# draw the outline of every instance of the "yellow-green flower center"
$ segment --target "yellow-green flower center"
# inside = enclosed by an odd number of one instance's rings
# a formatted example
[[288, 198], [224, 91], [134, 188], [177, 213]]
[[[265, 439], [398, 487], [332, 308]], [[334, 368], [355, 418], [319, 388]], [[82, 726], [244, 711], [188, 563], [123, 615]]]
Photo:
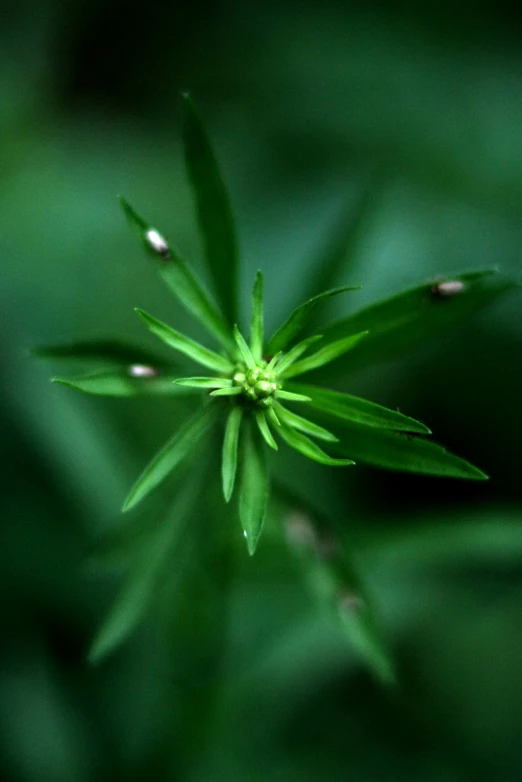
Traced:
[[238, 366], [233, 376], [233, 382], [234, 386], [239, 386], [242, 390], [241, 398], [261, 408], [269, 408], [273, 403], [275, 394], [277, 390], [282, 388], [282, 384], [277, 382], [276, 373], [271, 370], [267, 370], [267, 363], [263, 361], [257, 364], [255, 368], [249, 369], [244, 366]]

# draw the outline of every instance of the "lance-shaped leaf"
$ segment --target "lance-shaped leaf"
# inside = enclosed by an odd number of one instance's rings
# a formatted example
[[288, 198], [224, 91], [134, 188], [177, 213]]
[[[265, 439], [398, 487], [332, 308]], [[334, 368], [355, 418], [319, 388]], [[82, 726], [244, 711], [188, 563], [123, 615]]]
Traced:
[[121, 591], [95, 639], [89, 654], [90, 662], [97, 663], [111, 652], [129, 636], [150, 609], [165, 578], [178, 579], [182, 571], [180, 567], [180, 551], [177, 551], [176, 568], [172, 567], [174, 553], [178, 548], [186, 548], [182, 539], [188, 526], [188, 522], [197, 504], [198, 494], [201, 490], [201, 477], [203, 473], [199, 470], [200, 474], [193, 475], [179, 486], [173, 501], [167, 505], [168, 512], [163, 511], [151, 524], [150, 518], [146, 532], [141, 536], [132, 567]]
[[238, 251], [233, 217], [227, 192], [205, 129], [189, 96], [184, 94], [182, 102], [182, 129], [186, 168], [193, 190], [198, 220], [203, 242], [206, 259], [216, 295], [226, 318], [231, 326], [237, 319], [238, 265]]
[[132, 365], [128, 371], [114, 371], [97, 373], [75, 377], [54, 377], [52, 382], [64, 385], [87, 394], [105, 396], [123, 397], [145, 395], [175, 395], [180, 396], [193, 393], [195, 389], [184, 389], [174, 384], [175, 376], [171, 373], [165, 374], [154, 371], [149, 367], [142, 365]]
[[372, 599], [361, 577], [349, 547], [336, 530], [337, 526], [317, 513], [316, 509], [311, 508], [308, 501], [281, 484], [276, 484], [277, 495], [282, 499], [287, 508], [284, 518], [284, 527], [291, 552], [298, 558], [306, 584], [318, 604], [326, 607], [340, 624], [350, 645], [358, 652], [364, 662], [382, 683], [390, 685], [396, 682], [395, 666], [382, 628], [378, 622]]
[[[298, 343], [285, 354], [281, 358], [276, 364], [276, 371], [281, 378], [291, 365], [296, 362], [299, 357], [313, 344], [322, 339], [322, 335], [315, 335]], [[273, 361], [271, 361], [270, 366], [272, 365]], [[280, 355], [279, 352], [276, 356]]]
[[268, 355], [272, 355], [283, 349], [299, 334], [306, 324], [310, 314], [314, 307], [324, 300], [332, 296], [345, 292], [359, 289], [359, 286], [345, 286], [326, 291], [313, 297], [295, 309], [279, 329], [275, 332], [267, 343], [265, 351]]
[[120, 367], [124, 368], [133, 365], [146, 365], [152, 368], [158, 368], [166, 366], [167, 362], [153, 353], [142, 348], [119, 340], [103, 339], [74, 342], [64, 344], [41, 346], [34, 348], [30, 353], [36, 358], [73, 361], [90, 362]]
[[229, 360], [213, 351], [206, 348], [190, 338], [173, 329], [166, 324], [140, 309], [136, 309], [137, 314], [151, 332], [172, 348], [180, 352], [200, 364], [210, 369], [226, 374], [233, 370], [233, 365]]
[[233, 492], [235, 481], [237, 466], [238, 440], [240, 427], [243, 414], [243, 408], [239, 406], [235, 406], [228, 415], [223, 445], [222, 460], [222, 477], [223, 491], [226, 502], [229, 502]]
[[423, 424], [398, 412], [355, 396], [314, 386], [291, 382], [285, 387], [298, 393], [305, 394], [310, 397], [310, 406], [326, 414], [369, 426], [387, 429], [424, 434], [431, 434], [430, 430]]
[[269, 492], [269, 482], [263, 440], [258, 428], [250, 425], [245, 437], [243, 449], [239, 506], [240, 518], [246, 540], [249, 553], [254, 555], [266, 516]]
[[130, 492], [124, 503], [123, 510], [128, 511], [138, 503], [162, 482], [180, 463], [190, 452], [209, 427], [214, 419], [216, 411], [213, 407], [204, 407], [197, 412], [185, 425], [181, 427], [152, 460], [140, 476]]
[[351, 350], [362, 340], [367, 337], [368, 331], [364, 331], [329, 343], [312, 355], [292, 364], [289, 368], [282, 373], [282, 377], [288, 378], [297, 376], [321, 367], [331, 362]]
[[259, 270], [256, 275], [252, 296], [251, 336], [251, 340], [250, 349], [256, 361], [262, 360], [263, 350], [264, 331], [263, 324], [263, 275]]
[[446, 477], [479, 480], [486, 480], [488, 476], [465, 460], [449, 452], [441, 446], [431, 441], [403, 432], [398, 432], [357, 424], [343, 420], [339, 420], [344, 432], [341, 442], [332, 446], [337, 453], [348, 453], [357, 461], [385, 468]]
[[316, 444], [303, 434], [285, 424], [283, 419], [282, 424], [277, 430], [278, 434], [283, 438], [288, 445], [312, 460], [325, 465], [332, 466], [348, 466], [356, 463], [351, 459], [338, 459], [330, 456], [323, 451]]
[[256, 366], [256, 362], [254, 357], [246, 341], [239, 330], [236, 324], [234, 326], [233, 332], [235, 341], [240, 353], [242, 358], [246, 365], [248, 369], [254, 369]]
[[260, 432], [268, 446], [275, 450], [279, 450], [277, 444], [272, 434], [268, 425], [267, 419], [264, 411], [259, 410], [255, 412], [256, 422]]
[[338, 442], [338, 438], [329, 431], [305, 418], [294, 413], [281, 405], [276, 405], [276, 413], [280, 419], [293, 428], [306, 434], [330, 442]]
[[394, 354], [405, 350], [437, 334], [441, 330], [469, 317], [476, 312], [516, 286], [515, 282], [497, 274], [494, 269], [453, 275], [438, 282], [429, 282], [368, 307], [331, 325], [322, 332], [327, 340], [338, 340], [367, 328], [370, 332], [369, 336], [354, 349], [350, 356], [349, 369], [356, 368], [389, 358]]
[[166, 284], [179, 302], [193, 316], [228, 350], [233, 349], [234, 345], [228, 325], [202, 284], [193, 273], [190, 267], [174, 248], [167, 243], [157, 230], [143, 219], [123, 197], [119, 199], [129, 223], [140, 240], [148, 254], [157, 261], [156, 267]]
[[187, 377], [185, 378], [177, 378], [174, 382], [177, 386], [199, 389], [215, 389], [229, 387], [231, 386], [231, 382], [230, 378], [200, 377]]

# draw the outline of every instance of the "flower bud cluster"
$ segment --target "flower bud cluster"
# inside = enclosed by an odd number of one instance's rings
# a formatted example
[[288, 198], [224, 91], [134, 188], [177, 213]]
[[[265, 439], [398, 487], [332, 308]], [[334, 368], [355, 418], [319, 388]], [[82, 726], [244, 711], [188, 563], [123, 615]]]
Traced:
[[242, 398], [255, 405], [261, 408], [267, 409], [273, 404], [276, 391], [282, 388], [282, 384], [277, 382], [276, 373], [271, 370], [267, 370], [267, 363], [263, 361], [257, 363], [256, 368], [248, 369], [243, 365], [239, 365], [233, 377], [233, 382], [234, 386], [239, 386], [242, 390]]

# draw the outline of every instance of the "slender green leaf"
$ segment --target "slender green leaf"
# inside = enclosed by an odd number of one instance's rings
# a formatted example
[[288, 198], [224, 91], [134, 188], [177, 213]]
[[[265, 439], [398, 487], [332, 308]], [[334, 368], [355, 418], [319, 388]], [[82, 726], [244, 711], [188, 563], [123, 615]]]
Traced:
[[295, 363], [287, 369], [285, 371], [282, 376], [286, 378], [297, 376], [318, 368], [327, 364], [354, 348], [360, 341], [367, 337], [369, 332], [365, 331], [360, 333], [329, 343], [313, 354]]
[[209, 396], [234, 396], [238, 395], [242, 393], [242, 388], [239, 386], [231, 386], [217, 389], [211, 392]]
[[227, 374], [233, 370], [233, 365], [228, 359], [206, 348], [190, 338], [176, 331], [166, 324], [140, 309], [136, 309], [137, 314], [151, 332], [172, 348], [180, 352], [190, 358], [194, 361], [210, 369]]
[[268, 425], [266, 416], [263, 411], [256, 411], [255, 416], [256, 420], [259, 430], [268, 446], [275, 450], [279, 450], [277, 444], [273, 437]]
[[194, 475], [180, 485], [173, 501], [167, 504], [168, 512], [162, 512], [153, 524], [149, 518], [146, 530], [138, 540], [139, 546], [135, 560], [124, 585], [104, 623], [97, 634], [89, 654], [89, 661], [94, 664], [98, 663], [126, 639], [140, 622], [151, 607], [155, 597], [165, 578], [176, 579], [180, 578], [180, 550], [176, 555], [176, 568], [172, 567], [173, 556], [178, 548], [186, 548], [184, 537], [200, 491], [202, 475]]
[[322, 335], [316, 335], [304, 340], [293, 347], [288, 353], [284, 354], [276, 366], [276, 371], [279, 376], [282, 377], [289, 367], [313, 344], [322, 339]]
[[[174, 384], [175, 376], [171, 374], [156, 373], [150, 376], [134, 376], [124, 371], [108, 371], [76, 377], [54, 377], [52, 382], [61, 384], [82, 392], [93, 395], [122, 397], [144, 395], [184, 395], [194, 392], [189, 389], [182, 389]], [[139, 369], [148, 369], [143, 366]]]
[[288, 426], [283, 421], [281, 426], [277, 431], [289, 446], [311, 459], [322, 464], [330, 466], [347, 466], [355, 464], [354, 460], [348, 459], [339, 459], [331, 457], [321, 450], [316, 444], [303, 434]]
[[179, 378], [174, 381], [175, 385], [199, 389], [209, 389], [207, 388], [215, 389], [219, 388], [230, 387], [231, 383], [230, 378], [200, 377], [187, 377], [185, 378]]
[[461, 458], [447, 451], [441, 446], [428, 440], [402, 432], [397, 432], [340, 420], [339, 422], [346, 434], [346, 438], [342, 438], [340, 443], [332, 446], [337, 452], [348, 454], [358, 461], [390, 469], [447, 477], [477, 480], [484, 480], [488, 477], [480, 470]]
[[370, 335], [354, 349], [350, 356], [349, 368], [354, 369], [378, 361], [385, 360], [435, 335], [440, 331], [470, 316], [516, 286], [513, 281], [498, 274], [494, 269], [453, 275], [444, 279], [442, 283], [454, 282], [460, 284], [448, 289], [453, 293], [440, 293], [441, 284], [429, 282], [377, 303], [333, 324], [323, 331], [326, 340], [336, 340], [369, 329]]
[[[171, 291], [184, 308], [192, 315], [229, 351], [235, 349], [229, 326], [200, 282], [178, 252], [169, 245], [161, 252], [156, 249], [158, 232], [139, 215], [124, 198], [120, 197], [120, 201], [130, 225], [138, 236], [149, 255], [159, 262], [156, 266], [160, 274]], [[155, 244], [151, 244], [150, 236], [156, 239]]]
[[206, 131], [189, 96], [184, 94], [182, 105], [182, 129], [187, 172], [193, 189], [198, 219], [208, 266], [218, 300], [230, 325], [237, 321], [238, 267], [238, 253], [234, 222], [228, 196]]
[[144, 498], [164, 480], [190, 452], [212, 423], [216, 410], [212, 407], [204, 407], [199, 410], [182, 428], [178, 430], [162, 449], [152, 460], [140, 476], [130, 492], [124, 503], [123, 510], [128, 511]]
[[327, 430], [320, 426], [296, 414], [280, 405], [277, 405], [277, 413], [282, 420], [288, 425], [308, 435], [330, 442], [338, 442], [338, 438]]
[[324, 413], [368, 426], [424, 434], [431, 434], [430, 430], [423, 424], [398, 412], [360, 398], [344, 393], [298, 383], [289, 383], [288, 388], [298, 393], [305, 394], [311, 398], [310, 406]]
[[326, 291], [313, 297], [296, 308], [285, 322], [271, 337], [266, 346], [266, 351], [267, 355], [272, 355], [286, 347], [300, 332], [306, 324], [311, 311], [317, 304], [330, 297], [345, 292], [359, 289], [359, 286], [345, 286]]
[[311, 398], [307, 396], [293, 392], [288, 391], [280, 389], [276, 391], [276, 398], [281, 399], [285, 399], [289, 401], [300, 402], [310, 402]]
[[223, 444], [222, 463], [222, 477], [223, 491], [226, 502], [229, 502], [233, 492], [237, 466], [238, 439], [241, 422], [243, 414], [243, 408], [239, 406], [234, 406], [228, 416]]
[[256, 367], [256, 362], [254, 357], [249, 347], [241, 333], [235, 324], [233, 331], [234, 336], [237, 346], [246, 365], [248, 369], [252, 369]]
[[279, 419], [273, 407], [269, 407], [267, 410], [267, 414], [274, 426], [278, 427], [281, 426], [280, 420]]
[[156, 369], [166, 366], [167, 362], [153, 353], [142, 348], [120, 340], [102, 339], [76, 342], [67, 344], [40, 346], [33, 349], [30, 354], [36, 358], [91, 362], [98, 364], [106, 364], [123, 368], [133, 365], [146, 365]]
[[240, 518], [246, 540], [249, 553], [254, 555], [266, 516], [269, 492], [269, 483], [263, 441], [258, 428], [251, 426], [246, 434], [243, 451], [239, 507]]
[[263, 354], [264, 327], [263, 320], [263, 275], [259, 270], [256, 275], [252, 296], [251, 340], [251, 351], [256, 361], [261, 361]]

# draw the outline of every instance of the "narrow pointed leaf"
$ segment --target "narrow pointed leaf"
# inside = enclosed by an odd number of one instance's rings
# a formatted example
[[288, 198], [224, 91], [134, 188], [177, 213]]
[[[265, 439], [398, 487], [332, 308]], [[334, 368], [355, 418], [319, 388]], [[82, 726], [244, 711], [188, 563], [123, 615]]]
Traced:
[[252, 353], [249, 347], [241, 333], [235, 324], [233, 331], [234, 336], [237, 346], [244, 361], [248, 369], [252, 369], [256, 367], [256, 362]]
[[75, 377], [54, 377], [52, 382], [61, 384], [82, 392], [93, 395], [123, 397], [145, 395], [166, 395], [179, 396], [194, 392], [190, 389], [182, 389], [174, 384], [175, 377], [172, 373], [166, 374], [156, 374], [149, 376], [133, 376], [127, 371], [118, 371], [103, 372]]
[[209, 396], [234, 396], [238, 395], [242, 393], [242, 388], [238, 386], [228, 386], [230, 387], [225, 387], [217, 389], [211, 392]]
[[150, 241], [150, 236], [154, 236], [159, 233], [140, 216], [135, 211], [125, 199], [120, 197], [120, 202], [130, 224], [145, 248], [149, 256], [153, 257], [156, 262], [156, 267], [164, 281], [176, 298], [187, 311], [196, 318], [219, 343], [229, 351], [234, 349], [234, 343], [231, 336], [230, 329], [222, 315], [211, 298], [185, 261], [174, 248], [165, 242], [166, 250], [160, 253]]
[[215, 156], [205, 129], [189, 96], [184, 94], [182, 104], [182, 129], [186, 167], [193, 191], [199, 225], [207, 263], [216, 295], [227, 320], [230, 325], [237, 321], [238, 265], [238, 251], [233, 217], [227, 192], [217, 164]]
[[311, 399], [310, 406], [326, 414], [369, 426], [400, 431], [411, 432], [422, 434], [431, 434], [430, 430], [422, 423], [400, 413], [364, 399], [344, 393], [293, 382], [288, 384], [288, 388], [298, 393], [307, 394]]
[[105, 364], [124, 368], [133, 364], [155, 367], [163, 367], [168, 364], [164, 359], [151, 352], [123, 341], [107, 339], [75, 342], [57, 345], [38, 346], [31, 351], [31, 355], [37, 358], [59, 360], [90, 362], [98, 364]]
[[243, 407], [237, 406], [230, 411], [227, 421], [223, 445], [222, 462], [222, 477], [223, 491], [226, 502], [229, 502], [233, 492], [235, 481], [237, 466], [238, 440], [241, 421], [243, 414]]
[[286, 424], [303, 433], [330, 442], [338, 442], [338, 438], [330, 432], [322, 427], [306, 419], [279, 405], [277, 407], [277, 414]]
[[[180, 549], [186, 548], [185, 533], [201, 488], [201, 478], [196, 474], [180, 486], [173, 502], [167, 505], [168, 512], [160, 515], [155, 524], [148, 523], [148, 527], [139, 540], [139, 548], [128, 576], [107, 618], [97, 634], [89, 654], [89, 661], [94, 664], [99, 662], [116, 648], [134, 631], [151, 607], [164, 579], [178, 579], [182, 571], [180, 567]], [[176, 568], [172, 568], [172, 561], [176, 553]]]
[[241, 482], [239, 504], [240, 519], [246, 539], [249, 553], [254, 555], [266, 516], [269, 491], [269, 483], [265, 455], [264, 444], [260, 433], [256, 427], [250, 426], [245, 438], [242, 461]]
[[[368, 338], [355, 347], [350, 356], [350, 369], [365, 366], [376, 361], [386, 360], [395, 354], [407, 351], [420, 342], [434, 336], [444, 329], [469, 317], [516, 286], [515, 282], [498, 274], [493, 269], [452, 275], [439, 283], [429, 282], [377, 303], [333, 324], [323, 332], [327, 340], [337, 340], [369, 328], [370, 332]], [[453, 293], [439, 293], [444, 282], [459, 283], [447, 289]]]
[[315, 353], [293, 364], [281, 375], [286, 378], [297, 376], [318, 368], [327, 364], [351, 350], [362, 340], [367, 337], [369, 332], [365, 331], [327, 344]]
[[233, 365], [229, 360], [213, 351], [206, 348], [190, 338], [176, 331], [166, 324], [140, 309], [136, 309], [137, 314], [151, 332], [172, 348], [180, 352], [190, 358], [194, 361], [210, 369], [227, 374], [233, 370]]
[[277, 444], [273, 437], [268, 425], [265, 413], [261, 411], [256, 411], [255, 415], [257, 424], [260, 432], [268, 446], [275, 450], [279, 450]]
[[185, 378], [179, 378], [174, 381], [175, 385], [199, 389], [215, 389], [219, 388], [230, 387], [231, 383], [230, 378], [197, 377], [187, 377]]
[[269, 407], [271, 408], [268, 408], [267, 414], [274, 426], [279, 427], [281, 426], [281, 423], [273, 407]]
[[322, 339], [322, 335], [316, 335], [304, 340], [293, 347], [285, 354], [283, 356], [276, 366], [276, 370], [279, 376], [282, 376], [293, 363], [312, 345]]
[[342, 293], [358, 289], [358, 286], [345, 286], [326, 291], [313, 297], [296, 308], [285, 322], [271, 337], [266, 346], [266, 354], [271, 355], [283, 349], [299, 334], [306, 324], [311, 311], [317, 304], [330, 297]]
[[263, 318], [263, 274], [258, 270], [255, 280], [252, 297], [251, 339], [251, 351], [256, 361], [262, 360], [264, 335]]
[[185, 425], [181, 427], [152, 460], [140, 476], [130, 492], [124, 503], [123, 510], [126, 511], [131, 509], [161, 483], [178, 465], [190, 452], [212, 423], [216, 411], [211, 407], [205, 407], [196, 413]]
[[284, 424], [284, 421], [281, 428], [277, 430], [281, 437], [285, 440], [288, 445], [301, 453], [305, 456], [319, 463], [330, 466], [348, 466], [356, 463], [351, 459], [338, 459], [330, 456], [323, 451], [312, 441], [306, 436]]
[[305, 395], [289, 391], [283, 389], [276, 391], [276, 399], [285, 399], [289, 401], [300, 402], [310, 402], [311, 398]]
[[431, 441], [402, 432], [398, 432], [357, 424], [343, 420], [338, 423], [342, 425], [343, 433], [341, 442], [332, 446], [337, 453], [347, 453], [359, 462], [390, 469], [455, 478], [478, 480], [486, 480], [487, 476], [480, 470], [465, 460], [451, 453], [441, 446]]

